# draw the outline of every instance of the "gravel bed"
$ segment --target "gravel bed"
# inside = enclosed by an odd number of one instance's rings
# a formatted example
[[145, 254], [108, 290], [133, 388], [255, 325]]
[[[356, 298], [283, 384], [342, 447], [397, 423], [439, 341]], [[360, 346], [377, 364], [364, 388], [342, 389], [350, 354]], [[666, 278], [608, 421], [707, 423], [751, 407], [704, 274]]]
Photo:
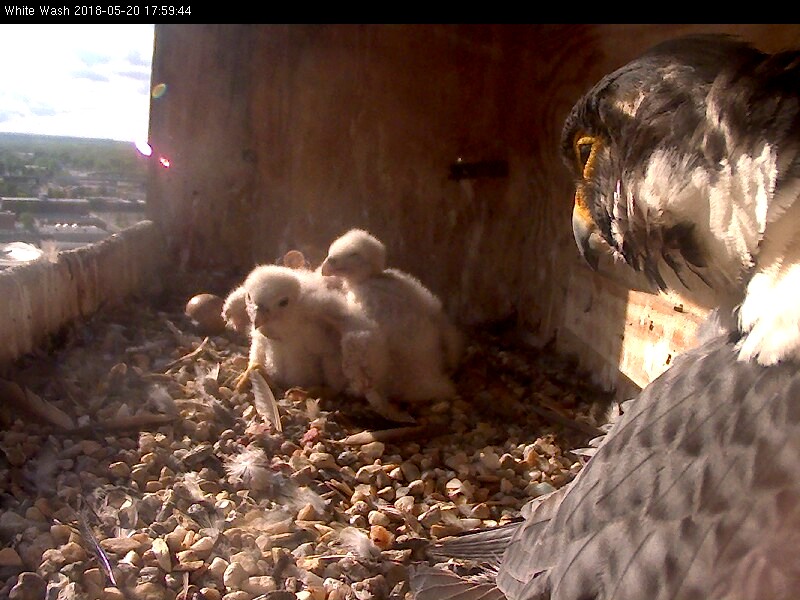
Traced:
[[408, 599], [407, 567], [423, 559], [426, 543], [461, 531], [500, 524], [516, 517], [525, 501], [567, 484], [585, 464], [575, 451], [596, 435], [611, 398], [591, 385], [566, 359], [521, 345], [499, 327], [470, 331], [466, 356], [456, 376], [459, 397], [419, 408], [416, 426], [398, 426], [375, 416], [361, 398], [329, 397], [321, 390], [275, 390], [281, 414], [281, 432], [258, 412], [251, 389], [235, 392], [233, 382], [247, 364], [248, 339], [232, 332], [204, 337], [183, 311], [188, 298], [204, 289], [187, 281], [159, 299], [108, 307], [84, 322], [68, 327], [50, 346], [20, 361], [0, 389], [0, 547], [0, 596], [14, 600], [67, 599], [195, 600]]

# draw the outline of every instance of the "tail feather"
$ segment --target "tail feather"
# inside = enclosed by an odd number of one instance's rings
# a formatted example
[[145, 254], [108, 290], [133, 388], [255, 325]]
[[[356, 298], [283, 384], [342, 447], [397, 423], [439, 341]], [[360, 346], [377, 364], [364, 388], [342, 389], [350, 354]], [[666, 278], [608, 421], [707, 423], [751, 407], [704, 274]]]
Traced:
[[445, 539], [437, 543], [428, 550], [429, 554], [434, 558], [445, 559], [451, 558], [468, 560], [495, 565], [499, 565], [502, 556], [511, 539], [523, 521], [519, 519], [501, 526], [465, 532]]
[[469, 578], [460, 576], [452, 572], [427, 566], [418, 566], [410, 569], [409, 580], [411, 593], [414, 600], [507, 600], [506, 596], [491, 582], [477, 582]]

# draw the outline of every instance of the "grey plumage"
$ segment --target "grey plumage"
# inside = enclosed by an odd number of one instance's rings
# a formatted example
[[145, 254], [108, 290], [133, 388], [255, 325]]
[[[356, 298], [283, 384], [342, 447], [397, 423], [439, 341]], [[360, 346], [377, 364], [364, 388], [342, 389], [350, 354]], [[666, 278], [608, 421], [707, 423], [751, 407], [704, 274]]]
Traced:
[[[573, 482], [541, 499], [532, 500], [523, 511], [524, 521], [508, 526], [514, 536], [485, 540], [498, 532], [477, 533], [442, 544], [437, 554], [484, 561], [498, 569], [496, 584], [508, 599], [597, 600], [676, 600], [680, 599], [785, 600], [795, 598], [800, 586], [800, 564], [793, 549], [800, 540], [800, 408], [800, 371], [792, 364], [765, 367], [736, 360], [733, 341], [722, 336], [677, 358], [673, 367], [647, 387], [615, 425], [600, 448]], [[425, 569], [417, 574], [414, 584], [422, 591], [428, 587]], [[464, 590], [472, 584], [461, 581]]]
[[[728, 37], [700, 36], [666, 42], [607, 76], [576, 103], [564, 126], [563, 153], [577, 180], [573, 224], [577, 247], [593, 267], [601, 246], [661, 288], [674, 290], [713, 310], [713, 321], [701, 332], [700, 345], [675, 359], [670, 369], [645, 388], [611, 428], [580, 474], [568, 485], [525, 506], [521, 520], [504, 531], [476, 532], [435, 545], [434, 558], [461, 557], [486, 564], [490, 577], [481, 585], [496, 588], [509, 600], [791, 600], [800, 594], [800, 435], [800, 309], [796, 300], [800, 286], [800, 179], [800, 53], [790, 52], [769, 56]], [[411, 578], [417, 600], [431, 598], [430, 589], [468, 594], [477, 585], [452, 573], [444, 587], [441, 572], [420, 567]]]

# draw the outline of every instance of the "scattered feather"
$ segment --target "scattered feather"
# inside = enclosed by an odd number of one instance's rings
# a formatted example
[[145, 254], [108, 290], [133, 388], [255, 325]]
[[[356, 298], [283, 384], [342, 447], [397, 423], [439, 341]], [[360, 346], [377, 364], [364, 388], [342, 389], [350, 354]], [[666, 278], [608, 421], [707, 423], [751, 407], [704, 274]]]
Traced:
[[178, 411], [174, 400], [165, 387], [160, 385], [152, 385], [148, 392], [148, 403], [156, 412], [173, 415], [178, 413]]
[[34, 461], [31, 461], [33, 468], [28, 463], [24, 472], [26, 477], [36, 488], [42, 495], [49, 495], [55, 493], [56, 489], [56, 476], [60, 469], [59, 458], [52, 446], [48, 445], [40, 452]]
[[83, 511], [79, 509], [77, 513], [78, 531], [88, 547], [97, 559], [110, 584], [115, 587], [119, 587], [115, 579], [112, 566], [107, 554], [102, 548], [88, 523]]
[[255, 403], [255, 407], [257, 411], [265, 420], [273, 425], [277, 431], [282, 432], [282, 427], [277, 402], [271, 389], [261, 374], [254, 370], [250, 373], [250, 377]]
[[375, 558], [381, 555], [381, 551], [372, 541], [367, 533], [354, 527], [346, 527], [339, 532], [339, 542], [345, 547], [356, 555], [363, 558]]
[[190, 499], [196, 502], [204, 501], [205, 495], [199, 484], [199, 476], [197, 472], [186, 472], [182, 479], [183, 488]]
[[241, 483], [255, 490], [266, 490], [271, 486], [276, 474], [271, 470], [269, 460], [263, 449], [256, 447], [248, 447], [242, 452], [232, 456], [224, 462], [224, 467], [231, 483]]

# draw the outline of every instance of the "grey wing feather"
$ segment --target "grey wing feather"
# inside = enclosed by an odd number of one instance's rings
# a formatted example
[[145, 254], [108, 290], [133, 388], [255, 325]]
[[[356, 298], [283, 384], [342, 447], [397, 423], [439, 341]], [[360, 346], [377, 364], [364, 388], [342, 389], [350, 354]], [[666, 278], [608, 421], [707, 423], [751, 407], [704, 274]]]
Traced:
[[469, 579], [441, 569], [423, 566], [410, 569], [409, 581], [414, 600], [507, 600], [505, 595], [493, 583], [481, 582], [475, 582]]

